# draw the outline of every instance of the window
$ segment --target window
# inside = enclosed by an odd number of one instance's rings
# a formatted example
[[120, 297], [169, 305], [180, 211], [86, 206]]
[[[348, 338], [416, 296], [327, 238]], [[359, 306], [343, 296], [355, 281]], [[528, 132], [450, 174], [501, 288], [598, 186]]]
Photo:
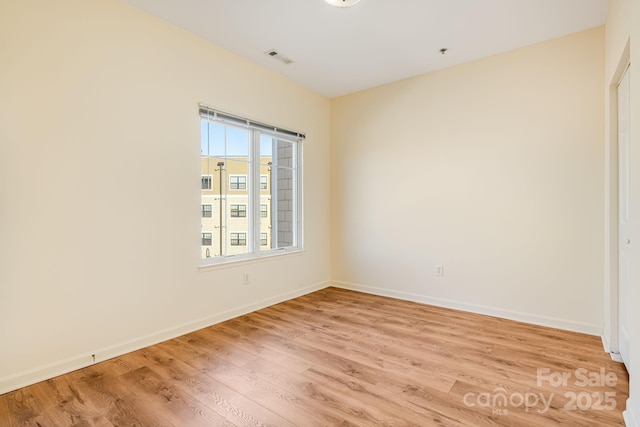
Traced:
[[212, 244], [212, 233], [202, 233], [202, 246], [211, 246]]
[[202, 207], [202, 218], [211, 218], [212, 216], [212, 205], [210, 204], [203, 204]]
[[230, 189], [233, 190], [246, 190], [247, 188], [247, 176], [241, 175], [231, 175], [230, 178]]
[[231, 217], [246, 217], [247, 215], [247, 206], [245, 205], [232, 204], [231, 207], [231, 211], [230, 213]]
[[302, 250], [303, 231], [301, 210], [302, 202], [301, 171], [303, 134], [255, 122], [200, 106], [201, 126], [201, 161], [203, 218], [201, 224], [201, 232], [208, 235], [207, 245], [212, 247], [202, 249], [202, 265], [207, 265]]
[[202, 184], [201, 188], [203, 189], [201, 190], [211, 190], [212, 188], [212, 175], [202, 175], [201, 180]]
[[231, 246], [246, 246], [246, 233], [236, 233], [232, 232], [231, 234], [230, 232], [230, 242]]

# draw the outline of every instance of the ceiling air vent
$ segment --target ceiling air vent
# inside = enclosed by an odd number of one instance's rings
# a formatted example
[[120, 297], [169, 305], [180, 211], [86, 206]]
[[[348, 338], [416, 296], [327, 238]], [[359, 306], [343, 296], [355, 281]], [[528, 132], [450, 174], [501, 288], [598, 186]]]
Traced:
[[294, 61], [284, 56], [277, 51], [275, 50], [270, 50], [266, 52], [265, 53], [265, 54], [287, 65], [293, 63]]

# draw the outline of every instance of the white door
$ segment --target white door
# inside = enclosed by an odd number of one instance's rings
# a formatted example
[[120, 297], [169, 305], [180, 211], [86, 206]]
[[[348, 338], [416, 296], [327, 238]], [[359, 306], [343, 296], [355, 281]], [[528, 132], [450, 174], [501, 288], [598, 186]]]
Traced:
[[627, 69], [618, 87], [618, 123], [619, 179], [618, 183], [619, 191], [619, 308], [619, 337], [620, 355], [629, 371], [628, 338], [629, 323], [628, 318], [628, 302], [630, 251], [629, 196], [629, 149], [630, 139], [629, 135], [630, 107], [630, 70]]

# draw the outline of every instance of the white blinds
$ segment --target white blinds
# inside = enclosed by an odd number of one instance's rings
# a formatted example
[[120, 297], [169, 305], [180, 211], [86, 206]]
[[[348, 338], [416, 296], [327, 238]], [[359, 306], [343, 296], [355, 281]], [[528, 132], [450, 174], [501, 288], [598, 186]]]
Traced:
[[247, 128], [270, 132], [276, 136], [279, 136], [291, 138], [292, 137], [301, 140], [306, 139], [306, 134], [262, 123], [216, 110], [203, 104], [199, 104], [200, 117], [213, 119], [233, 124], [240, 125]]

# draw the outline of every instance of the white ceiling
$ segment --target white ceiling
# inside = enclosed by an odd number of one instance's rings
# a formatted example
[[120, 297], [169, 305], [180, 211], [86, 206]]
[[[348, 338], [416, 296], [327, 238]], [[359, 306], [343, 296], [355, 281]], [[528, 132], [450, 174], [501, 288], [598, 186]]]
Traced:
[[[609, 0], [364, 0], [350, 8], [333, 8], [322, 0], [124, 0], [130, 4], [198, 35], [253, 62], [261, 65], [326, 96], [331, 98], [443, 68], [602, 25], [608, 13]], [[293, 60], [292, 64], [286, 65], [264, 54], [272, 49]], [[449, 48], [445, 56], [438, 53], [441, 48]]]

